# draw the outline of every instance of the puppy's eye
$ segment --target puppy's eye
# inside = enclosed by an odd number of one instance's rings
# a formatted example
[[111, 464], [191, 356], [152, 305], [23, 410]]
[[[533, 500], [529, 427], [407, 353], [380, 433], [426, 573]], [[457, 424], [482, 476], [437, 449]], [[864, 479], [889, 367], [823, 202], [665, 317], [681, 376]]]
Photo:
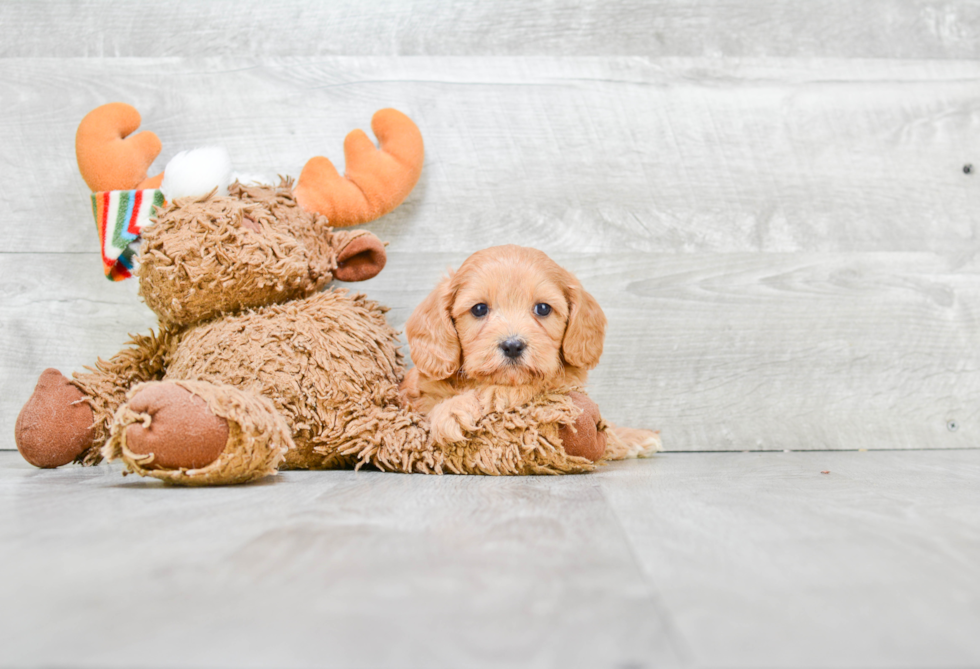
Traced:
[[475, 317], [480, 318], [488, 314], [489, 309], [487, 304], [483, 303], [475, 304], [471, 309], [471, 314]]
[[549, 315], [552, 311], [552, 307], [545, 303], [537, 303], [534, 308], [534, 312], [537, 316], [544, 317]]

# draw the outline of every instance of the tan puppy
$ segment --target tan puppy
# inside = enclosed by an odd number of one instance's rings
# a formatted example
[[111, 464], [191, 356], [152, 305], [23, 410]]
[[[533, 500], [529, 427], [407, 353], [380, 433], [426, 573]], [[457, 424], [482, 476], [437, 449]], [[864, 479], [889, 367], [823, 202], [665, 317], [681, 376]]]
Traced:
[[[474, 430], [481, 415], [524, 403], [544, 390], [584, 387], [588, 371], [598, 364], [603, 348], [606, 318], [595, 299], [584, 290], [577, 279], [539, 250], [511, 245], [489, 248], [473, 254], [455, 272], [450, 273], [416, 309], [405, 326], [414, 364], [401, 386], [402, 396], [412, 407], [429, 415], [431, 434], [435, 442], [448, 443], [464, 439], [464, 430]], [[623, 430], [631, 435], [630, 455], [656, 447], [650, 441], [655, 433]], [[605, 437], [601, 434], [597, 452], [576, 453], [594, 460], [603, 455]], [[599, 417], [590, 399], [577, 394], [576, 403], [592, 406], [590, 414]]]

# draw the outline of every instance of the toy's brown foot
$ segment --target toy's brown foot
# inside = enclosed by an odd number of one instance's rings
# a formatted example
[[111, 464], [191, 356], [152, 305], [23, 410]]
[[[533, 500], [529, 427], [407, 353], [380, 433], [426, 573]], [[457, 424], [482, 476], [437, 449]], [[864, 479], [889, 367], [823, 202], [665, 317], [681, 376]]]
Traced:
[[177, 385], [164, 383], [151, 385], [136, 393], [129, 401], [129, 407], [132, 411], [150, 416], [149, 427], [144, 427], [142, 423], [134, 423], [126, 427], [126, 444], [129, 450], [139, 455], [154, 455], [151, 464], [143, 465], [147, 469], [194, 469], [204, 467], [217, 459], [224, 450], [228, 442], [229, 430], [228, 422], [212, 413], [204, 399]]
[[34, 392], [22, 409], [15, 424], [15, 441], [18, 449], [24, 458], [33, 465], [44, 468], [53, 468], [70, 463], [92, 446], [94, 438], [94, 417], [91, 407], [84, 401], [85, 395], [57, 370], [48, 368], [41, 374]]
[[197, 380], [164, 380], [144, 383], [130, 390], [127, 400], [115, 411], [108, 440], [101, 452], [110, 461], [121, 460], [129, 473], [156, 478], [174, 485], [201, 486], [245, 483], [274, 473], [288, 450], [295, 447], [288, 426], [270, 399], [229, 385]]
[[606, 449], [606, 434], [598, 429], [600, 418], [599, 406], [584, 394], [573, 392], [569, 395], [574, 404], [583, 410], [573, 426], [563, 426], [560, 430], [560, 435], [565, 452], [569, 455], [583, 457], [595, 462], [601, 459]]

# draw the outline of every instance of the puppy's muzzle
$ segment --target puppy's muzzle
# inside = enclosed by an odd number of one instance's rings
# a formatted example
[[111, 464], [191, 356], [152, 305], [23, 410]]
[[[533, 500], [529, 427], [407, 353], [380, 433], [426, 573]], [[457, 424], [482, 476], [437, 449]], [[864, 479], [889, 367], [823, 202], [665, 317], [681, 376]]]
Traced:
[[499, 347], [505, 356], [510, 359], [515, 360], [521, 357], [526, 348], [526, 344], [523, 340], [516, 338], [509, 338], [499, 344]]

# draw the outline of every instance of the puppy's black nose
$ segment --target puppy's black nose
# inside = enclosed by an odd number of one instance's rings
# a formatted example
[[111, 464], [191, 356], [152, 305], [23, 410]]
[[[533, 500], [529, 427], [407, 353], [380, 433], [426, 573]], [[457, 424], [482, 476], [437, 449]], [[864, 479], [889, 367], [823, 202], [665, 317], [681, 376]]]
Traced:
[[522, 354], [526, 347], [525, 342], [516, 338], [512, 338], [503, 342], [499, 345], [505, 356], [512, 359], [519, 358]]

